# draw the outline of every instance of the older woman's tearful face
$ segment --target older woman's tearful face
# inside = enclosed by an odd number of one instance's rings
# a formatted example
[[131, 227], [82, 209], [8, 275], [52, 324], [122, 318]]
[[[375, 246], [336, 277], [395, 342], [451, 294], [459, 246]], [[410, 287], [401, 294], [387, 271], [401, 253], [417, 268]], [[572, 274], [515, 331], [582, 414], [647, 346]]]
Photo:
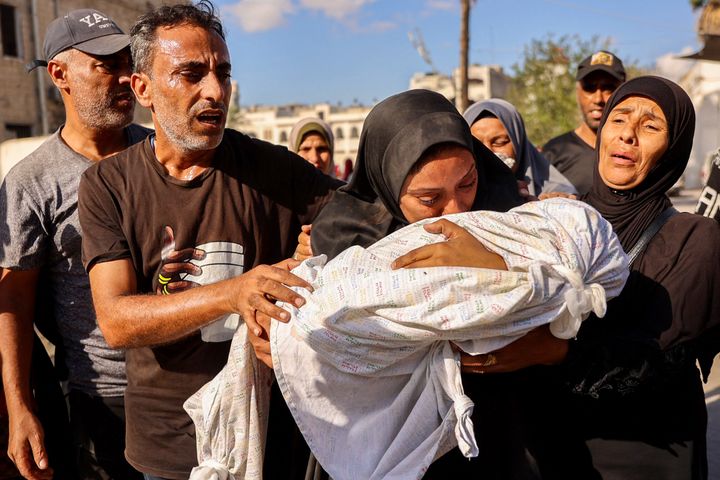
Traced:
[[668, 127], [666, 117], [658, 104], [648, 98], [635, 96], [624, 100], [611, 111], [600, 133], [599, 162], [599, 173], [604, 183], [611, 188], [618, 190], [629, 190], [641, 184], [668, 147]]

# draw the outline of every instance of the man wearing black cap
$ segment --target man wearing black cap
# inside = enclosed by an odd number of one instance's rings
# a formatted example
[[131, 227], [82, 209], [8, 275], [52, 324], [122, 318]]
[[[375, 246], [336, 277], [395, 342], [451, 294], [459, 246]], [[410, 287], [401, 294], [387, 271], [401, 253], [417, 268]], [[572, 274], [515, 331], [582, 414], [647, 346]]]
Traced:
[[576, 77], [576, 95], [583, 121], [576, 129], [551, 139], [542, 149], [544, 155], [573, 185], [580, 194], [588, 192], [592, 184], [595, 159], [595, 151], [596, 135], [605, 105], [612, 93], [627, 77], [621, 60], [608, 51], [598, 51], [581, 62], [578, 67]]
[[97, 10], [81, 8], [55, 20], [48, 26], [44, 43], [44, 59], [34, 61], [29, 68], [44, 66], [64, 100], [66, 123], [35, 151], [16, 165], [8, 174], [0, 190], [0, 265], [2, 269], [2, 287], [0, 291], [0, 353], [2, 360], [2, 376], [8, 405], [10, 434], [8, 453], [24, 477], [31, 479], [50, 479], [59, 460], [46, 450], [45, 433], [35, 410], [29, 381], [34, 321], [47, 314], [60, 337], [55, 363], [67, 370], [69, 391], [70, 419], [78, 473], [66, 478], [142, 478], [124, 459], [124, 393], [126, 384], [124, 353], [108, 347], [96, 324], [88, 280], [82, 265], [80, 227], [77, 212], [77, 192], [81, 174], [92, 164], [121, 151], [146, 137], [150, 130], [131, 124], [136, 100], [130, 88], [131, 62], [129, 49], [130, 39], [111, 19]]

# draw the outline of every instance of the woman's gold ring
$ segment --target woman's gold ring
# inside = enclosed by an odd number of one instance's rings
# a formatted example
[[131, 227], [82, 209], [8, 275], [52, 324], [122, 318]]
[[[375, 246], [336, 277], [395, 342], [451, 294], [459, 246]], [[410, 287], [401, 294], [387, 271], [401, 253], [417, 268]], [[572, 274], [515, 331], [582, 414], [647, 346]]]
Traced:
[[480, 364], [480, 366], [485, 367], [490, 367], [495, 365], [498, 363], [497, 358], [494, 354], [490, 353], [489, 352], [486, 356], [485, 360]]

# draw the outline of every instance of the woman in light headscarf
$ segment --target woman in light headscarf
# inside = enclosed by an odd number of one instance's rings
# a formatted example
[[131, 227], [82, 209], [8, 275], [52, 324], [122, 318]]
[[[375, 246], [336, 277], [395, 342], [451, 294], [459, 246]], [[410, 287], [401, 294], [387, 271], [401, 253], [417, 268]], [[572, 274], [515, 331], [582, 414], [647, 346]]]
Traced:
[[463, 115], [470, 126], [472, 134], [506, 163], [518, 180], [526, 182], [530, 195], [538, 197], [541, 193], [560, 192], [575, 194], [576, 191], [569, 181], [554, 167], [542, 155], [527, 137], [524, 123], [520, 114], [512, 104], [502, 99], [491, 99], [472, 104]]
[[331, 176], [335, 177], [335, 167], [333, 159], [334, 145], [334, 138], [331, 127], [325, 122], [318, 118], [304, 118], [297, 122], [293, 127], [290, 133], [289, 140], [289, 149], [297, 154], [312, 164], [324, 173]]

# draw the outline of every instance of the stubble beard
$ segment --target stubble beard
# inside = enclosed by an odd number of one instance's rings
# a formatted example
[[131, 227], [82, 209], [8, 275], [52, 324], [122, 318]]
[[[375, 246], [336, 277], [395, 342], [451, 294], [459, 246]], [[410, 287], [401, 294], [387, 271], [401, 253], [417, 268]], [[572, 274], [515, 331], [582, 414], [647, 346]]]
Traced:
[[187, 115], [177, 113], [177, 108], [172, 105], [165, 105], [164, 101], [155, 105], [154, 111], [157, 123], [171, 143], [180, 151], [190, 152], [205, 151], [215, 149], [221, 142], [223, 137], [223, 133], [210, 137], [194, 133], [191, 127], [191, 123], [195, 117], [193, 111], [198, 109], [193, 107]]
[[76, 95], [74, 99], [74, 105], [79, 117], [80, 117], [86, 126], [96, 130], [103, 130], [118, 129], [126, 127], [132, 122], [133, 118], [135, 104], [134, 99], [129, 106], [121, 106], [115, 104], [115, 97], [126, 91], [120, 92], [107, 92], [99, 99], [97, 95]]

